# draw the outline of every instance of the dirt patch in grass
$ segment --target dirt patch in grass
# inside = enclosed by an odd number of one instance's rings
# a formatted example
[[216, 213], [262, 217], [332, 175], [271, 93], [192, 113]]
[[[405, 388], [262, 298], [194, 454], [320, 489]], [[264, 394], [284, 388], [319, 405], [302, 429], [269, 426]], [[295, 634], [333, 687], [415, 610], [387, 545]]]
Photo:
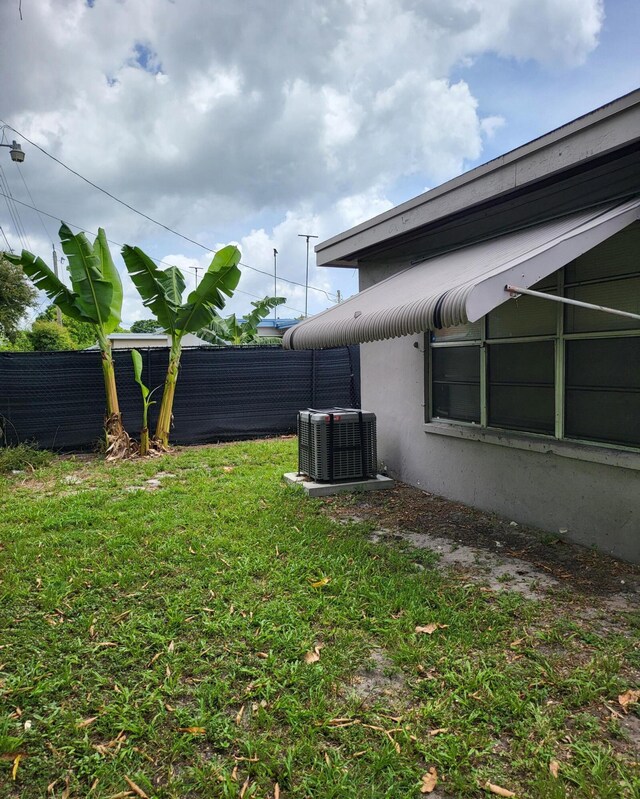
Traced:
[[417, 546], [427, 548], [439, 554], [443, 562], [461, 569], [485, 572], [487, 579], [526, 594], [532, 584], [541, 588], [569, 588], [587, 594], [619, 599], [620, 609], [640, 601], [640, 567], [579, 546], [533, 528], [522, 526], [508, 520], [425, 492], [410, 486], [399, 484], [390, 490], [359, 495], [339, 495], [326, 498], [324, 502], [330, 515], [349, 521], [371, 521], [381, 526], [374, 536], [398, 535]]
[[369, 662], [355, 674], [353, 680], [347, 688], [346, 693], [356, 697], [361, 701], [363, 708], [383, 704], [390, 708], [395, 709], [407, 701], [407, 689], [405, 677], [395, 666], [387, 654], [382, 649], [375, 649], [371, 652]]

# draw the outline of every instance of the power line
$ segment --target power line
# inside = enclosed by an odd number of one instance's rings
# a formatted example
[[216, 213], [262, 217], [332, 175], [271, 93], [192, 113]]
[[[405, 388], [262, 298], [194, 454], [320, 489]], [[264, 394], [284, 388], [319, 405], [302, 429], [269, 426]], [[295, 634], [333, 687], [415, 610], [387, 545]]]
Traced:
[[4, 231], [1, 225], [0, 227], [0, 232], [1, 232], [7, 246], [8, 250], [12, 253], [13, 253], [13, 249], [10, 244]]
[[[68, 171], [89, 185], [130, 210], [167, 231], [204, 250], [215, 254], [217, 250], [193, 239], [168, 226], [139, 210], [82, 175], [59, 159], [31, 140], [22, 133], [0, 119], [0, 123], [11, 130], [45, 155], [60, 165]], [[320, 292], [326, 295], [329, 300], [333, 300], [328, 292], [317, 287], [280, 277], [282, 281], [308, 289]], [[270, 273], [240, 261], [241, 266], [271, 277]]]
[[12, 223], [20, 241], [22, 247], [28, 246], [26, 238], [18, 216], [18, 210], [15, 204], [15, 200], [12, 195], [5, 176], [4, 171], [0, 165], [0, 186], [2, 189]]
[[[19, 200], [12, 198], [14, 202], [36, 211], [40, 214], [56, 220], [58, 220], [58, 217]], [[69, 226], [75, 228], [80, 231], [93, 236], [97, 235], [95, 231], [91, 231], [68, 221]], [[259, 299], [264, 299], [259, 295], [254, 294], [241, 289], [235, 289], [236, 293], [239, 293]], [[150, 256], [153, 261], [158, 264], [163, 264], [167, 266], [176, 266], [175, 264]], [[285, 304], [281, 307], [303, 314], [301, 310]], [[122, 248], [124, 244], [111, 239], [107, 239], [109, 243]], [[194, 267], [185, 266], [181, 268], [197, 274], [198, 270]], [[6, 197], [8, 196], [1, 190], [0, 195]], [[10, 251], [13, 251], [10, 246], [7, 240]]]
[[[29, 197], [34, 208], [35, 208], [35, 202], [28, 186], [25, 178], [23, 173], [23, 169], [16, 162], [15, 167], [21, 178], [27, 193]], [[36, 210], [46, 237], [50, 240], [53, 246], [55, 246], [52, 238], [44, 223], [41, 213], [36, 209]]]

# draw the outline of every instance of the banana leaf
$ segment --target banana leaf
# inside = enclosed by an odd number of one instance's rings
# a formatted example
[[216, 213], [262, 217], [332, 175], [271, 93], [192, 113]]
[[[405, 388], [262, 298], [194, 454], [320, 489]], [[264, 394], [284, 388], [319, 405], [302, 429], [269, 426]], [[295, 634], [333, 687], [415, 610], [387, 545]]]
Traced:
[[91, 316], [87, 315], [78, 303], [78, 295], [65, 286], [42, 259], [23, 249], [21, 256], [10, 253], [3, 253], [4, 257], [11, 262], [22, 267], [26, 275], [31, 279], [38, 290], [44, 291], [52, 302], [59, 307], [62, 313], [78, 321], [87, 322], [94, 324], [96, 320]]
[[253, 311], [245, 317], [243, 325], [243, 332], [253, 334], [257, 334], [257, 329], [260, 323], [268, 314], [270, 310], [286, 302], [286, 298], [282, 297], [266, 297], [261, 300], [251, 303], [254, 307]]
[[164, 272], [158, 268], [151, 258], [144, 253], [140, 248], [123, 245], [122, 254], [127, 270], [143, 301], [143, 304], [151, 310], [160, 325], [166, 332], [174, 333], [177, 327], [176, 320], [181, 294], [184, 287], [184, 279], [178, 269], [172, 266]]
[[266, 297], [261, 300], [251, 303], [255, 309], [246, 316], [242, 322], [238, 322], [235, 313], [223, 319], [215, 315], [207, 326], [198, 331], [198, 335], [206, 341], [213, 344], [230, 343], [236, 345], [258, 343], [281, 343], [281, 339], [276, 336], [267, 338], [259, 336], [257, 332], [260, 321], [267, 316], [270, 309], [287, 302], [285, 298], [279, 297]]
[[131, 354], [133, 365], [135, 382], [139, 384], [144, 402], [146, 400], [150, 392], [147, 386], [142, 381], [143, 362], [141, 354], [136, 349], [132, 349]]
[[223, 294], [231, 297], [239, 281], [241, 273], [237, 266], [241, 257], [239, 249], [233, 245], [228, 245], [217, 252], [197, 288], [189, 294], [187, 301], [179, 310], [175, 325], [177, 331], [183, 334], [196, 332], [200, 329], [207, 326], [218, 310], [224, 307], [225, 301]]
[[62, 248], [67, 257], [69, 271], [73, 288], [78, 296], [77, 303], [84, 314], [90, 318], [104, 330], [112, 313], [112, 305], [114, 290], [111, 282], [102, 277], [100, 262], [86, 236], [82, 233], [74, 235], [68, 227], [63, 223], [60, 228], [59, 232]]
[[172, 266], [164, 270], [158, 270], [158, 279], [164, 287], [168, 301], [177, 308], [182, 304], [182, 296], [185, 286], [185, 282], [183, 274], [178, 267]]
[[227, 319], [223, 319], [219, 317], [214, 317], [211, 321], [208, 326], [198, 331], [197, 335], [204, 340], [213, 345], [221, 346], [222, 345], [228, 345], [232, 340], [232, 336]]
[[112, 259], [108, 245], [104, 229], [99, 228], [97, 237], [93, 246], [94, 253], [98, 259], [101, 273], [103, 279], [109, 281], [113, 290], [111, 302], [110, 315], [104, 326], [104, 331], [108, 334], [116, 330], [121, 320], [121, 313], [123, 297], [123, 288], [119, 273]]

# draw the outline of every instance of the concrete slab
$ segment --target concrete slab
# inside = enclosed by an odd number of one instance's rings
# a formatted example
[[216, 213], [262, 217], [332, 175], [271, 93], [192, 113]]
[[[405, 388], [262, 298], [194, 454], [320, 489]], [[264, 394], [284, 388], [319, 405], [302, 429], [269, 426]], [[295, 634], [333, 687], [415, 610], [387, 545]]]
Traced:
[[303, 475], [293, 472], [284, 474], [285, 481], [291, 485], [300, 485], [308, 496], [316, 497], [342, 493], [387, 489], [392, 488], [394, 484], [394, 480], [379, 474], [374, 478], [368, 479], [334, 483], [322, 483], [311, 481]]

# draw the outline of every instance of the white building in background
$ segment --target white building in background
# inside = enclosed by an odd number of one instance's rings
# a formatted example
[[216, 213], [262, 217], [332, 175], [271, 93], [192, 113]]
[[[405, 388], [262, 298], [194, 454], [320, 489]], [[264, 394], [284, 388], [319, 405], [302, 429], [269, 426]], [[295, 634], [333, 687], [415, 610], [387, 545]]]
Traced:
[[[151, 347], [171, 347], [171, 338], [169, 334], [163, 333], [146, 334], [144, 333], [112, 333], [107, 336], [113, 349], [143, 349]], [[209, 346], [205, 341], [192, 334], [186, 334], [183, 338], [183, 347]], [[98, 345], [96, 344], [86, 349], [93, 350], [98, 349]]]

